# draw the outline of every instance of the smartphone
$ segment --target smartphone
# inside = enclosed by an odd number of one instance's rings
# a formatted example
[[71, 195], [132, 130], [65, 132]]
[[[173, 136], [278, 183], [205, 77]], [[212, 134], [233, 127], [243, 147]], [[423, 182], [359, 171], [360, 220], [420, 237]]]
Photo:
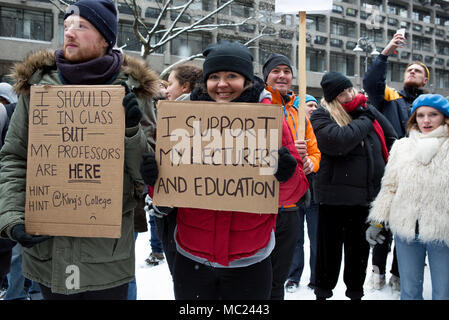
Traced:
[[[396, 32], [396, 34], [399, 34], [403, 36], [404, 37], [405, 37], [405, 33], [406, 29], [404, 28], [400, 28], [402, 29], [398, 29]], [[404, 45], [400, 45], [401, 49], [403, 46]]]
[[398, 29], [396, 32], [396, 34], [402, 34], [400, 35], [405, 36], [405, 32], [407, 30], [404, 28], [400, 28], [402, 29]]

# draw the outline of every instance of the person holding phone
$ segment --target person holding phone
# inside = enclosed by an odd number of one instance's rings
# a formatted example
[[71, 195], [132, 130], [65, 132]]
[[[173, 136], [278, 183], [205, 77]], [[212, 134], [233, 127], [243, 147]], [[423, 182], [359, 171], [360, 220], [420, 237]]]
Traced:
[[386, 76], [388, 64], [388, 57], [395, 52], [398, 47], [402, 47], [405, 43], [406, 39], [402, 33], [396, 33], [381, 53], [372, 62], [364, 76], [363, 81], [363, 87], [369, 97], [370, 103], [374, 105], [380, 112], [384, 114], [391, 123], [399, 136], [401, 137], [405, 136], [408, 119], [413, 101], [421, 94], [425, 93], [423, 89], [429, 80], [430, 74], [429, 70], [425, 64], [419, 61], [414, 61], [407, 65], [404, 74], [403, 89], [399, 90], [389, 87], [386, 83]]

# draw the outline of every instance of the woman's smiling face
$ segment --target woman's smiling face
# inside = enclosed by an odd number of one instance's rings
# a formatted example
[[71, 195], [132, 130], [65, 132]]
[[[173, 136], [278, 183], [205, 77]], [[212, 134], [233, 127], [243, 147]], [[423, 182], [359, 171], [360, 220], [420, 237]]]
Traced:
[[242, 94], [245, 89], [245, 76], [235, 72], [221, 71], [219, 72], [211, 73], [208, 78], [206, 82], [207, 91], [209, 95], [214, 101], [219, 102], [229, 102], [237, 98]]

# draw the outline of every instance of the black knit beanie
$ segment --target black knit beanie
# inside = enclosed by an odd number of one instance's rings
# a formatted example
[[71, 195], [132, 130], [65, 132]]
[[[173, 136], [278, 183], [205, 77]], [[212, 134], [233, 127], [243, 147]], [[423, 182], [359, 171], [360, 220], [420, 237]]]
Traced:
[[203, 54], [206, 58], [203, 65], [203, 80], [205, 83], [211, 73], [222, 71], [232, 71], [240, 74], [250, 81], [254, 78], [253, 63], [253, 57], [248, 48], [237, 42], [222, 41], [222, 42], [211, 45], [204, 50]]
[[90, 22], [102, 35], [110, 46], [111, 48], [115, 45], [117, 37], [117, 13], [115, 5], [112, 0], [80, 0], [68, 7], [64, 16], [64, 21], [69, 16], [73, 14], [81, 16]]
[[334, 72], [330, 71], [332, 72], [328, 72], [323, 76], [320, 84], [323, 90], [323, 94], [326, 101], [330, 102], [336, 98], [343, 91], [348, 88], [353, 87], [352, 83], [347, 77], [342, 74], [338, 72]]
[[263, 69], [264, 82], [266, 82], [268, 76], [271, 71], [276, 67], [280, 65], [285, 65], [289, 67], [293, 75], [293, 71], [291, 62], [288, 57], [285, 56], [280, 54], [272, 53], [267, 59], [264, 64]]

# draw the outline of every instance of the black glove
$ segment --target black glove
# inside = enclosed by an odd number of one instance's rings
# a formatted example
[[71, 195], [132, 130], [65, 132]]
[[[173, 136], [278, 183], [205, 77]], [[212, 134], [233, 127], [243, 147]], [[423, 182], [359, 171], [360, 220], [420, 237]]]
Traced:
[[353, 119], [356, 119], [361, 117], [364, 116], [368, 118], [372, 121], [374, 121], [376, 118], [374, 114], [370, 109], [371, 108], [359, 106], [353, 111], [350, 114]]
[[288, 149], [284, 146], [278, 150], [279, 158], [278, 163], [278, 167], [276, 172], [274, 175], [279, 182], [284, 182], [290, 179], [295, 171], [296, 169], [297, 164], [297, 160], [291, 155]]
[[22, 245], [23, 247], [30, 248], [35, 245], [39, 243], [52, 238], [53, 237], [47, 236], [34, 236], [29, 234], [25, 232], [25, 225], [23, 224], [18, 224], [13, 227], [11, 231], [11, 235], [12, 239], [16, 241]]
[[141, 168], [140, 169], [142, 177], [144, 181], [147, 185], [154, 186], [158, 176], [158, 169], [156, 160], [154, 154], [144, 153], [142, 156]]
[[135, 94], [131, 92], [129, 88], [125, 82], [121, 82], [121, 85], [125, 87], [125, 95], [122, 103], [125, 108], [125, 124], [126, 128], [134, 127], [138, 125], [142, 117], [142, 112], [138, 104]]

